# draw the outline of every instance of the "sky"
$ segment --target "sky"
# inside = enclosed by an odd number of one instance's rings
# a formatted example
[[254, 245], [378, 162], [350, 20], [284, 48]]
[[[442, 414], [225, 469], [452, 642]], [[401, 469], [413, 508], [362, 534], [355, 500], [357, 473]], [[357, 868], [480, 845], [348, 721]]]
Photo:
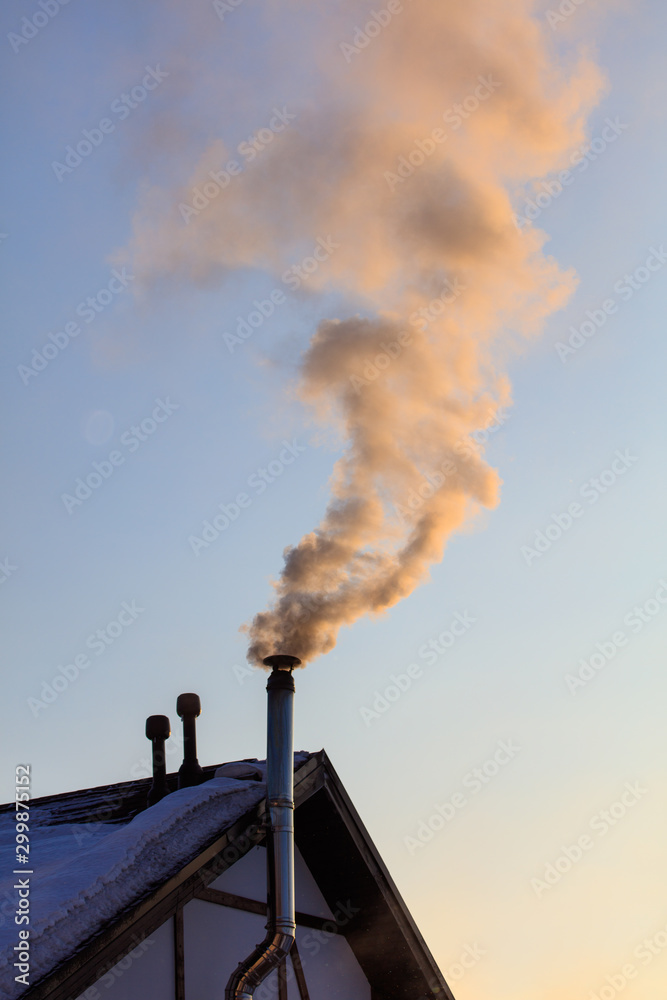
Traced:
[[[667, 982], [665, 823], [664, 649], [666, 602], [664, 332], [667, 220], [664, 204], [665, 8], [659, 3], [502, 4], [345, 3], [328, 12], [295, 2], [64, 4], [46, 1], [2, 9], [5, 147], [0, 246], [3, 289], [3, 529], [0, 544], [0, 602], [3, 618], [2, 800], [11, 799], [15, 765], [30, 763], [34, 797], [148, 775], [147, 715], [168, 714], [177, 737], [176, 697], [184, 690], [200, 693], [199, 759], [204, 764], [265, 755], [265, 674], [247, 664], [248, 624], [278, 596], [287, 601], [269, 615], [269, 639], [301, 641], [310, 661], [297, 676], [295, 747], [327, 751], [458, 1000], [654, 999]], [[434, 469], [460, 443], [465, 454], [448, 484], [411, 507], [408, 468]], [[303, 578], [313, 590], [307, 632], [281, 630], [304, 593]], [[443, 295], [449, 310], [420, 329], [406, 311]], [[419, 566], [406, 565], [412, 529], [429, 531]], [[302, 568], [303, 538], [317, 539], [316, 558]], [[355, 521], [361, 495], [378, 520]], [[363, 366], [389, 350], [387, 373]], [[170, 744], [170, 770], [180, 766], [178, 739]], [[287, 546], [298, 578], [282, 568]], [[220, 179], [195, 198], [213, 170]]]

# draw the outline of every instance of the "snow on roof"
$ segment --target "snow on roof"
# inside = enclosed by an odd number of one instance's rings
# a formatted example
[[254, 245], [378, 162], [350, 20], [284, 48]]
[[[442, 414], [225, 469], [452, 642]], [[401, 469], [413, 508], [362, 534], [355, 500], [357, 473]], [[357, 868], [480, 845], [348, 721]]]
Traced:
[[[66, 823], [66, 796], [34, 801], [30, 809], [30, 876], [7, 873], [7, 867], [0, 875], [1, 912], [0, 921], [0, 994], [11, 1000], [26, 989], [15, 981], [14, 965], [19, 928], [13, 920], [18, 901], [17, 879], [30, 878], [30, 921], [31, 983], [37, 981], [140, 898], [182, 868], [223, 831], [260, 802], [265, 795], [264, 762], [256, 762], [253, 772], [239, 770], [240, 777], [230, 776], [231, 766], [219, 768], [216, 776], [197, 786], [176, 791], [124, 823], [81, 823], [80, 795], [77, 804], [77, 822]], [[13, 808], [0, 814], [0, 845], [6, 858], [14, 852], [15, 813]], [[295, 768], [305, 762], [311, 754], [295, 753]]]

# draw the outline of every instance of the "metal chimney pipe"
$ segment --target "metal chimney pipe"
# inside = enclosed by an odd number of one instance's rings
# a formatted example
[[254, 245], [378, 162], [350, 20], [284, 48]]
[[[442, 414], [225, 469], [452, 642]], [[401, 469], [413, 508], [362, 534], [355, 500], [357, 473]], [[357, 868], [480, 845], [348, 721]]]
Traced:
[[169, 793], [166, 775], [166, 765], [165, 742], [170, 736], [170, 721], [168, 717], [161, 715], [155, 715], [147, 718], [146, 723], [146, 737], [152, 741], [152, 758], [153, 780], [147, 799], [147, 805], [150, 807]]
[[267, 685], [268, 699], [267, 712], [267, 797], [269, 828], [267, 839], [267, 862], [270, 885], [269, 897], [270, 903], [266, 938], [237, 968], [228, 981], [225, 993], [226, 1000], [252, 1000], [255, 989], [285, 960], [295, 940], [295, 915], [294, 882], [293, 717], [294, 681], [291, 670], [302, 662], [296, 657], [284, 654], [266, 657], [263, 663], [272, 668]]
[[183, 739], [184, 759], [178, 773], [178, 789], [197, 785], [203, 781], [203, 771], [197, 759], [196, 740], [196, 718], [201, 714], [201, 703], [198, 695], [193, 693], [185, 693], [178, 696], [177, 703], [177, 712], [183, 723]]

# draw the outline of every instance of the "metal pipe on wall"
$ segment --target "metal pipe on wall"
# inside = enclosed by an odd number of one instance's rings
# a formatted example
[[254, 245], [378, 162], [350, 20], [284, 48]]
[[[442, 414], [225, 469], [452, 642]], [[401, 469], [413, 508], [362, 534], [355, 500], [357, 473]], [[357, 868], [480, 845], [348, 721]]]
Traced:
[[271, 885], [269, 918], [266, 937], [237, 968], [228, 981], [225, 993], [226, 1000], [252, 1000], [255, 989], [285, 960], [295, 940], [294, 858], [293, 741], [293, 706], [295, 686], [291, 670], [300, 663], [299, 658], [285, 654], [276, 654], [265, 659], [263, 663], [273, 669], [267, 684], [267, 801], [270, 830], [267, 839], [267, 861]]

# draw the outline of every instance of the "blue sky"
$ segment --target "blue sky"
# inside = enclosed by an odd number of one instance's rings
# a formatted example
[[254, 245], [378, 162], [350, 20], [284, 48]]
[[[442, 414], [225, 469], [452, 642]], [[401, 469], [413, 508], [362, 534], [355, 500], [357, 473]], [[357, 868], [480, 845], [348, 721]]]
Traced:
[[[602, 16], [591, 0], [552, 33], [563, 52], [582, 41], [592, 48], [610, 83], [589, 124], [589, 135], [599, 136], [608, 118], [628, 126], [536, 218], [559, 265], [576, 269], [580, 284], [571, 300], [509, 364], [514, 400], [503, 426], [489, 436], [486, 455], [503, 480], [501, 504], [454, 537], [428, 583], [383, 616], [342, 631], [336, 649], [297, 676], [296, 746], [328, 751], [446, 976], [466, 944], [477, 940], [487, 954], [451, 988], [464, 1000], [494, 995], [519, 1000], [595, 993], [667, 919], [657, 887], [664, 878], [664, 644], [667, 610], [665, 535], [664, 328], [667, 259], [631, 295], [613, 289], [667, 248], [664, 188], [664, 7], [650, 2]], [[244, 270], [221, 286], [179, 289], [142, 302], [123, 290], [77, 336], [25, 385], [18, 368], [77, 316], [77, 305], [109, 286], [116, 250], [128, 242], [139, 193], [166, 178], [185, 177], [216, 129], [232, 148], [272, 111], [311, 84], [314, 56], [290, 71], [276, 51], [290, 20], [263, 21], [259, 6], [248, 1], [222, 23], [205, 3], [190, 15], [220, 35], [193, 64], [189, 42], [180, 61], [167, 61], [191, 26], [170, 4], [69, 4], [15, 54], [7, 38], [33, 6], [3, 9], [5, 154], [2, 215], [4, 468], [1, 558], [9, 568], [0, 587], [4, 626], [3, 789], [10, 798], [14, 763], [31, 762], [35, 796], [127, 779], [140, 773], [149, 748], [142, 729], [147, 714], [167, 713], [176, 727], [176, 695], [192, 689], [202, 696], [199, 759], [206, 763], [264, 754], [264, 678], [244, 669], [245, 640], [238, 627], [266, 604], [284, 549], [317, 523], [327, 503], [327, 481], [340, 445], [318, 437], [288, 390], [298, 357], [319, 319], [350, 308], [338, 292], [290, 298], [233, 354], [221, 336], [277, 285], [271, 274]], [[588, 829], [592, 818], [620, 798], [626, 783], [640, 782], [647, 791], [562, 881], [539, 897], [530, 882]], [[411, 853], [405, 841], [462, 785], [465, 775], [492, 757], [502, 739], [522, 748], [428, 843]], [[61, 182], [51, 164], [107, 115], [116, 128]], [[251, 501], [209, 547], [195, 555], [188, 539], [243, 491]], [[628, 641], [574, 694], [564, 679], [621, 629]], [[555, 347], [612, 297], [619, 308], [563, 363]], [[159, 63], [169, 75], [122, 121], [109, 108]], [[530, 565], [522, 550], [577, 501], [583, 512]], [[114, 452], [123, 459], [87, 498], [69, 512], [62, 498]], [[626, 990], [632, 1000], [654, 997], [667, 971], [666, 954], [657, 957]], [[476, 621], [431, 665], [419, 649], [449, 628], [457, 613]], [[90, 661], [49, 705], [30, 703], [80, 653]], [[414, 662], [422, 671], [376, 719], [362, 714]], [[215, 121], [205, 91], [216, 58], [239, 88], [222, 93]], [[87, 641], [133, 604], [138, 609], [99, 655]], [[592, 504], [581, 491], [613, 465], [619, 451], [630, 457]], [[248, 480], [273, 461], [281, 470], [261, 493]], [[166, 126], [174, 85], [180, 113]], [[645, 608], [641, 628], [627, 622], [635, 607]], [[294, 462], [280, 463], [285, 440], [293, 446]]]

